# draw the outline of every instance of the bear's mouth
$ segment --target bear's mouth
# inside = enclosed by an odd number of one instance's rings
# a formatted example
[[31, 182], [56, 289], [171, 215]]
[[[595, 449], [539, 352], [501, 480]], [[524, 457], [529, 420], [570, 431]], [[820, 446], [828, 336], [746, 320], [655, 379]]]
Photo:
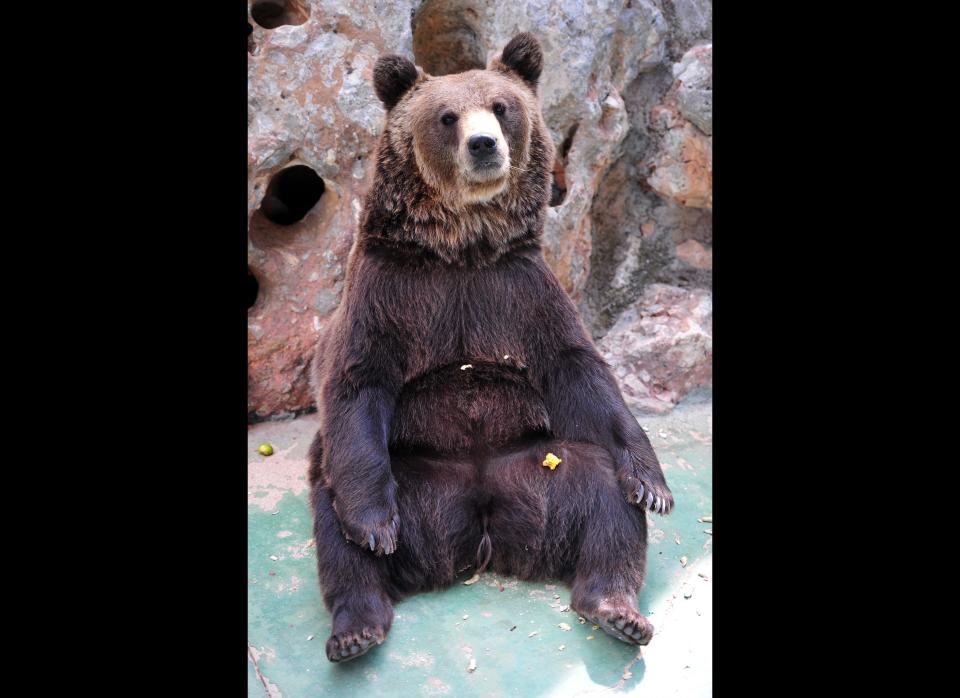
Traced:
[[501, 159], [475, 162], [468, 168], [464, 172], [465, 178], [469, 181], [476, 183], [488, 183], [505, 177], [508, 167], [505, 161]]
[[464, 203], [480, 203], [488, 201], [504, 191], [507, 187], [508, 179], [503, 172], [501, 176], [478, 182], [476, 181], [468, 180], [462, 192], [462, 199]]

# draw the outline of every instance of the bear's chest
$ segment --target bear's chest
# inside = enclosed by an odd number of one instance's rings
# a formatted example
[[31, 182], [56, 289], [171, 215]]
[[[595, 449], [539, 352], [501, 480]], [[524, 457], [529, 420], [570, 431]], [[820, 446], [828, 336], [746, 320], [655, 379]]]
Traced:
[[535, 301], [516, 264], [505, 264], [478, 270], [446, 269], [424, 273], [410, 283], [416, 292], [397, 293], [397, 298], [414, 299], [404, 308], [398, 308], [397, 315], [409, 318], [403, 333], [406, 338], [406, 377], [408, 381], [446, 366], [473, 364], [483, 364], [526, 367], [528, 363], [528, 324]]

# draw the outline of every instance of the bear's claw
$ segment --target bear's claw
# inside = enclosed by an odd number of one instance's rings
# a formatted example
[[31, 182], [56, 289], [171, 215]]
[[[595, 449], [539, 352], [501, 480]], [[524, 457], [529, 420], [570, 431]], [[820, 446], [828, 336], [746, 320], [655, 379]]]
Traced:
[[657, 486], [641, 483], [635, 477], [629, 477], [624, 484], [627, 499], [630, 503], [639, 505], [653, 513], [668, 514], [674, 506], [674, 500], [672, 495], [665, 485]]
[[396, 551], [398, 539], [399, 516], [395, 513], [388, 523], [374, 526], [374, 531], [369, 533], [366, 542], [369, 549], [379, 556], [385, 554], [391, 554]]
[[394, 513], [379, 517], [369, 515], [358, 517], [359, 521], [338, 511], [335, 503], [334, 507], [340, 522], [344, 536], [364, 549], [368, 549], [377, 555], [390, 554], [396, 551], [399, 537], [399, 515], [394, 509]]

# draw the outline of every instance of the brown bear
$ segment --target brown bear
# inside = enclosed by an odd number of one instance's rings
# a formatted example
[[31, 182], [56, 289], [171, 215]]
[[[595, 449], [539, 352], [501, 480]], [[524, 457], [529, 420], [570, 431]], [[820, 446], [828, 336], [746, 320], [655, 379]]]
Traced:
[[[417, 592], [445, 587], [471, 565], [528, 580], [559, 579], [572, 586], [571, 608], [627, 643], [647, 644], [654, 629], [636, 607], [644, 575], [647, 531], [644, 509], [667, 514], [674, 501], [650, 442], [625, 404], [614, 379], [541, 253], [541, 236], [550, 193], [554, 148], [536, 94], [543, 60], [535, 37], [524, 33], [513, 38], [487, 69], [430, 77], [403, 56], [382, 56], [374, 66], [374, 88], [387, 110], [385, 129], [379, 139], [375, 175], [350, 257], [342, 301], [312, 363], [321, 425], [310, 451], [310, 481], [320, 584], [334, 625], [325, 649], [331, 662], [353, 659], [386, 639], [396, 601]], [[544, 467], [548, 453], [560, 464]]]

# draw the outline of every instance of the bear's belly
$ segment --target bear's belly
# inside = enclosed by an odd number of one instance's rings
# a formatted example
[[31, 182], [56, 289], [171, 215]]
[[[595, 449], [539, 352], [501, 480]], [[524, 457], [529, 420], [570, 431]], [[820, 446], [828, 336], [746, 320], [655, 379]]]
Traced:
[[441, 453], [459, 453], [498, 448], [535, 434], [546, 434], [549, 430], [549, 417], [539, 393], [530, 385], [522, 369], [502, 364], [475, 363], [464, 369], [464, 364], [447, 365], [405, 384], [398, 400], [391, 425], [390, 449], [401, 451], [425, 451]]

